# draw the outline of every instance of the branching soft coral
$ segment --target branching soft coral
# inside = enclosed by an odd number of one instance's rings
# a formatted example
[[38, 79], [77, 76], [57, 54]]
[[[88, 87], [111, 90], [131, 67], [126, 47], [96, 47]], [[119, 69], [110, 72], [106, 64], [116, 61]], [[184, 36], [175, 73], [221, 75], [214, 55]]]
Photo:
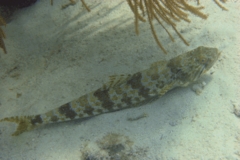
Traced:
[[[7, 53], [4, 41], [2, 40], [7, 37], [5, 35], [5, 34], [1, 27], [0, 28], [0, 48], [2, 48], [5, 54]], [[0, 15], [0, 26], [4, 26], [2, 25], [6, 26], [6, 23], [2, 17]]]
[[[140, 21], [144, 22], [148, 21], [150, 25], [151, 31], [154, 38], [159, 47], [161, 48], [164, 53], [168, 53], [167, 52], [161, 43], [156, 33], [154, 25], [153, 20], [156, 20], [160, 25], [167, 33], [172, 41], [174, 41], [173, 37], [168, 30], [167, 27], [164, 26], [164, 22], [168, 25], [172, 27], [172, 28], [186, 45], [190, 45], [178, 31], [176, 27], [176, 22], [183, 20], [190, 23], [190, 19], [188, 17], [188, 13], [191, 13], [195, 15], [204, 19], [206, 19], [207, 15], [205, 14], [200, 10], [204, 8], [203, 6], [193, 6], [187, 3], [187, 0], [125, 0], [129, 3], [128, 4], [133, 12], [135, 17], [135, 31], [137, 35], [139, 34], [139, 30], [138, 26]], [[2, 48], [5, 54], [6, 53], [7, 53], [5, 45], [3, 39], [6, 38], [6, 37], [1, 27], [0, 28], [0, 48]], [[220, 2], [224, 3], [228, 0], [213, 0], [221, 9], [226, 10], [228, 10], [223, 6], [222, 6]], [[69, 3], [62, 6], [62, 10], [63, 9], [67, 7], [76, 3], [76, 0], [69, 0]], [[87, 10], [90, 13], [90, 9], [84, 0], [81, 0], [82, 4]], [[5, 25], [7, 25], [6, 24], [2, 17], [0, 15], [0, 26]], [[53, 0], [50, 0], [51, 5], [53, 5]], [[197, 0], [197, 4], [199, 5], [199, 0]], [[145, 19], [146, 14], [147, 15], [147, 19]]]
[[[145, 22], [146, 20], [144, 17], [147, 15], [147, 20], [149, 24], [150, 24], [151, 31], [155, 40], [158, 45], [163, 51], [164, 53], [168, 53], [167, 52], [162, 45], [157, 35], [154, 27], [153, 20], [157, 20], [157, 21], [161, 26], [168, 34], [171, 40], [174, 41], [174, 39], [170, 33], [169, 33], [167, 28], [164, 26], [163, 22], [164, 22], [172, 27], [173, 29], [181, 39], [186, 45], [190, 45], [188, 43], [178, 31], [176, 28], [176, 22], [183, 20], [190, 23], [190, 19], [188, 19], [188, 14], [189, 12], [203, 19], [207, 19], [207, 15], [200, 11], [204, 8], [203, 6], [199, 6], [195, 7], [191, 5], [190, 5], [184, 0], [127, 0], [128, 4], [133, 12], [135, 16], [135, 31], [138, 36], [139, 32], [138, 25], [139, 21]], [[216, 0], [213, 1], [220, 7], [225, 10], [227, 10]], [[226, 0], [222, 1], [225, 2]], [[199, 5], [199, 0], [198, 3]]]

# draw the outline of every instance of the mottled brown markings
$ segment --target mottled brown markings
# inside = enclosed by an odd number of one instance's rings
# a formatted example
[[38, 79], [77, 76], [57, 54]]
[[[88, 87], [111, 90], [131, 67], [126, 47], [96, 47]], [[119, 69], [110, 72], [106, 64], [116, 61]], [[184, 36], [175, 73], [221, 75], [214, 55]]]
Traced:
[[149, 93], [150, 89], [146, 88], [144, 86], [140, 88], [139, 91], [138, 95], [144, 97], [145, 99], [149, 98]]
[[85, 107], [85, 106], [89, 106], [88, 97], [89, 96], [85, 95], [81, 97], [76, 101], [79, 102], [80, 106]]
[[82, 109], [80, 108], [78, 108], [75, 110], [77, 113], [82, 111]]
[[164, 87], [164, 84], [166, 84], [162, 81], [161, 81], [156, 84], [156, 88], [160, 88]]
[[127, 106], [131, 106], [132, 104], [132, 98], [127, 96], [123, 96], [123, 98], [121, 100], [122, 102], [127, 104]]
[[146, 85], [149, 86], [151, 86], [155, 83], [151, 82], [150, 82]]
[[146, 99], [150, 97], [149, 94], [150, 89], [143, 86], [139, 89], [139, 95], [145, 98]]
[[60, 107], [59, 108], [59, 113], [63, 115], [65, 115], [66, 118], [74, 119], [76, 115], [77, 115], [75, 111], [73, 110], [72, 109], [69, 103], [67, 103], [65, 104]]
[[118, 87], [115, 89], [115, 92], [119, 95], [123, 93], [122, 88]]
[[139, 97], [135, 97], [134, 100], [138, 102], [140, 101], [140, 98]]
[[52, 115], [54, 116], [51, 116], [51, 120], [52, 122], [56, 122], [60, 119], [55, 115]]
[[93, 114], [94, 108], [90, 107], [86, 107], [86, 109], [85, 107], [83, 112], [91, 116], [95, 115]]
[[84, 116], [81, 112], [78, 116], [81, 118]]
[[139, 72], [135, 73], [130, 79], [130, 80], [127, 81], [127, 85], [128, 83], [132, 88], [133, 89], [138, 89], [142, 87], [141, 78], [142, 80], [142, 74]]
[[101, 106], [101, 104], [102, 103], [98, 102], [93, 103], [97, 106]]
[[148, 82], [149, 81], [149, 77], [144, 76], [142, 80], [142, 82]]
[[159, 75], [158, 74], [154, 74], [152, 75], [151, 76], [151, 80], [155, 80], [159, 79]]
[[147, 75], [151, 77], [151, 80], [155, 80], [159, 79], [158, 68], [156, 67], [152, 67], [152, 69], [147, 71]]
[[32, 125], [34, 125], [38, 123], [39, 124], [41, 124], [43, 121], [40, 115], [37, 115], [32, 119], [31, 120]]
[[121, 107], [122, 109], [122, 104], [117, 104], [116, 106], [120, 109]]
[[133, 95], [137, 93], [137, 90], [131, 90], [130, 89], [129, 94]]
[[114, 103], [111, 101], [108, 91], [110, 90], [108, 89], [103, 89], [105, 90], [99, 89], [98, 90], [94, 92], [94, 96], [98, 98], [98, 100], [102, 102], [102, 107], [109, 110], [109, 111], [113, 110]]
[[130, 88], [130, 86], [128, 85], [124, 85], [123, 89], [125, 90], [129, 90]]
[[112, 98], [113, 101], [117, 101], [118, 99], [118, 98], [115, 94]]
[[132, 76], [130, 80], [127, 81], [127, 84], [131, 86], [133, 90], [134, 89], [138, 89], [138, 95], [143, 97], [145, 98], [149, 98], [149, 93], [150, 89], [147, 88], [141, 83], [142, 75], [140, 72], [135, 73], [133, 76]]
[[103, 111], [104, 110], [100, 109], [95, 110], [99, 113], [103, 113]]

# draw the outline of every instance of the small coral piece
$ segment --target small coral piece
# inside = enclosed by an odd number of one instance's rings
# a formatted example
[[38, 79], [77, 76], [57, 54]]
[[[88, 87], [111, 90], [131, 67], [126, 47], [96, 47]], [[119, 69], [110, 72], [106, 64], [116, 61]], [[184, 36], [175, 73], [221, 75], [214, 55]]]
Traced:
[[240, 118], [240, 106], [237, 107], [235, 104], [233, 105], [234, 111], [233, 112], [235, 115], [236, 116]]

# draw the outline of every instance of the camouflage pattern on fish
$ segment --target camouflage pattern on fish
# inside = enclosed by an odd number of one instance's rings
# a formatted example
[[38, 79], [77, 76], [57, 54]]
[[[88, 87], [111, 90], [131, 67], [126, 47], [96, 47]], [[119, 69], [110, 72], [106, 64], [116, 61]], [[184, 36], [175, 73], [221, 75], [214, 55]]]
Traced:
[[178, 56], [167, 61], [161, 61], [153, 63], [150, 68], [136, 73], [127, 75], [111, 76], [109, 83], [105, 84], [97, 90], [84, 95], [79, 98], [74, 100], [48, 112], [41, 114], [26, 116], [9, 117], [1, 119], [0, 122], [5, 121], [18, 123], [17, 130], [11, 135], [16, 136], [26, 131], [28, 131], [38, 126], [45, 124], [54, 123], [90, 117], [113, 111], [134, 107], [140, 106], [157, 99], [162, 96], [168, 91], [176, 87], [183, 87], [196, 80], [203, 74], [211, 68], [218, 58], [220, 54], [216, 48], [211, 48], [200, 46], [200, 47]]

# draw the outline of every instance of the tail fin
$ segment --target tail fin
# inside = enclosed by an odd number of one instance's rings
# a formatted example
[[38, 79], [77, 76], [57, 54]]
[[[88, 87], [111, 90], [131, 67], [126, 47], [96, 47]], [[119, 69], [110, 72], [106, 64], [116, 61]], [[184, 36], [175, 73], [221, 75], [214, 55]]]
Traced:
[[14, 122], [18, 124], [17, 130], [12, 134], [12, 136], [16, 136], [26, 131], [32, 130], [35, 126], [36, 128], [36, 126], [32, 124], [32, 118], [35, 116], [24, 116], [20, 117], [8, 117], [0, 120], [1, 123], [3, 121]]

